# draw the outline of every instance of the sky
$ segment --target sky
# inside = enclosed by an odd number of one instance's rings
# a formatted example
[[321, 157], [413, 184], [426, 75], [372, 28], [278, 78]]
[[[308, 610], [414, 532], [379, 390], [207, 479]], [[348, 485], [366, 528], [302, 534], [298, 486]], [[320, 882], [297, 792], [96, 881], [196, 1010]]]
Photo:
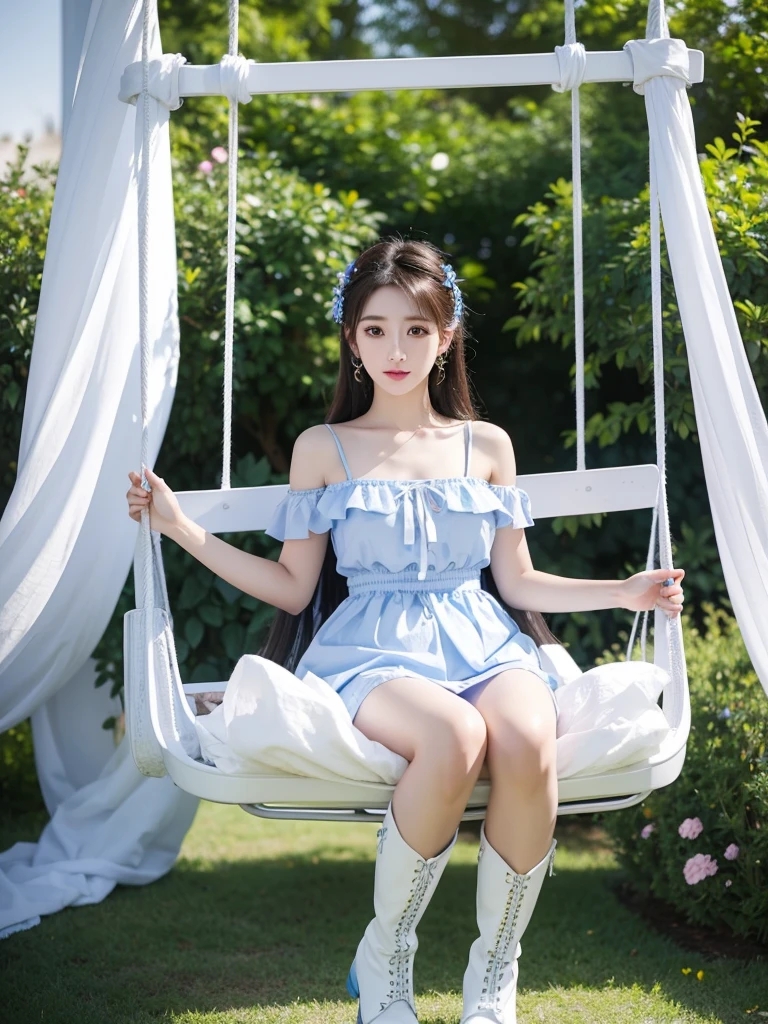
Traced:
[[[37, 137], [43, 133], [51, 122], [58, 133], [61, 127], [61, 34], [62, 0], [0, 0], [0, 139], [10, 135], [14, 141], [20, 141], [27, 134]], [[368, 0], [371, 13], [379, 7], [375, 0]]]
[[[57, 132], [61, 126], [61, 22], [62, 0], [0, 0], [0, 138], [10, 135], [14, 140], [20, 140], [28, 133], [35, 137], [44, 133], [47, 123], [52, 121]], [[378, 8], [375, 0], [370, 1], [372, 12]]]
[[44, 133], [47, 121], [52, 120], [56, 129], [60, 130], [61, 114], [61, 0], [0, 0], [0, 138], [9, 134], [16, 140], [22, 139], [26, 132], [35, 137]]

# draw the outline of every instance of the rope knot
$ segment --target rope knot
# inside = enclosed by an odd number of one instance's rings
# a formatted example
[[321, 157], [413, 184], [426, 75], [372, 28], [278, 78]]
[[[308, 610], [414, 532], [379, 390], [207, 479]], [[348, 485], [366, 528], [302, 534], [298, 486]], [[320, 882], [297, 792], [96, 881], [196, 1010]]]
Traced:
[[583, 83], [586, 71], [586, 52], [582, 43], [572, 42], [561, 46], [556, 46], [555, 50], [558, 60], [560, 76], [560, 83], [552, 85], [552, 89], [557, 92], [571, 91], [580, 87]]
[[[166, 53], [147, 62], [147, 86], [149, 95], [168, 110], [177, 110], [183, 105], [183, 99], [180, 95], [179, 76], [181, 69], [186, 63], [186, 57], [177, 53]], [[141, 62], [135, 62], [127, 66], [121, 77], [118, 99], [135, 105], [143, 87], [143, 66]]]
[[249, 68], [257, 62], [239, 55], [225, 54], [219, 64], [220, 87], [223, 95], [227, 96], [231, 104], [244, 103], [250, 103], [252, 98], [248, 86]]
[[690, 86], [689, 58], [686, 43], [680, 39], [666, 38], [631, 40], [624, 44], [624, 50], [630, 53], [633, 64], [633, 88], [636, 93], [644, 96], [646, 84], [652, 79], [658, 77], [670, 77], [682, 80], [686, 86]]

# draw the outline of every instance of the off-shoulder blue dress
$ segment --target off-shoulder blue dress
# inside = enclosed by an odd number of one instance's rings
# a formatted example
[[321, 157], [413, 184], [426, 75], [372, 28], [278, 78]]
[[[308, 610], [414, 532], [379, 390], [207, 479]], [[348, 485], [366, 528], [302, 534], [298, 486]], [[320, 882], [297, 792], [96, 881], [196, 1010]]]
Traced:
[[265, 532], [277, 540], [301, 539], [330, 530], [339, 573], [347, 577], [349, 594], [318, 630], [294, 671], [300, 679], [310, 672], [327, 682], [342, 698], [353, 720], [365, 696], [379, 684], [394, 677], [418, 677], [432, 681], [466, 698], [474, 686], [509, 668], [527, 669], [547, 684], [557, 711], [557, 679], [542, 668], [536, 644], [480, 584], [480, 569], [490, 564], [490, 552], [497, 528], [532, 526], [529, 495], [517, 486], [490, 484], [486, 479], [468, 476], [472, 440], [471, 421], [465, 421], [465, 474], [461, 477], [409, 480], [352, 478], [339, 438], [330, 425], [348, 479], [316, 489], [288, 490], [274, 511]]

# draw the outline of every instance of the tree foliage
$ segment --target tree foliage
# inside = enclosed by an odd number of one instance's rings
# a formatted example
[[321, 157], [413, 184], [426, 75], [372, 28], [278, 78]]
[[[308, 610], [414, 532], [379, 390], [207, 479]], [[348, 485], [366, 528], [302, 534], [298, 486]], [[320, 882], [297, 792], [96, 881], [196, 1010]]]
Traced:
[[[392, 0], [376, 7], [377, 15], [368, 22], [368, 32], [377, 31], [386, 42], [386, 55], [418, 56], [550, 52], [564, 41], [564, 0], [453, 0], [449, 3], [436, 3], [432, 0]], [[670, 34], [705, 52], [705, 84], [695, 90], [697, 127], [704, 138], [725, 132], [735, 109], [762, 120], [768, 112], [768, 0], [679, 0], [667, 4]], [[617, 50], [629, 39], [645, 38], [647, 0], [615, 0], [576, 4], [576, 36], [590, 50]], [[619, 125], [628, 110], [621, 101], [616, 105], [616, 91], [601, 88], [601, 110], [605, 124]], [[490, 110], [499, 110], [507, 95], [503, 89], [474, 90]], [[540, 101], [548, 94], [546, 89], [525, 90]]]
[[[585, 441], [592, 444], [593, 460], [605, 464], [601, 452], [632, 451], [639, 439], [650, 434], [654, 427], [653, 358], [649, 261], [648, 188], [630, 201], [604, 197], [584, 208], [585, 402]], [[768, 183], [768, 145], [755, 136], [758, 122], [740, 115], [732, 135], [736, 146], [727, 146], [721, 137], [706, 146], [709, 155], [701, 164], [704, 187], [723, 264], [758, 391], [768, 389], [768, 213], [764, 200]], [[682, 519], [675, 541], [675, 563], [686, 567], [686, 592], [728, 601], [714, 539], [701, 461], [685, 342], [666, 256], [662, 262], [666, 418], [672, 486], [668, 495], [672, 510]], [[571, 351], [574, 343], [572, 264], [572, 184], [560, 179], [515, 222], [526, 231], [524, 242], [534, 254], [527, 277], [513, 283], [521, 310], [503, 325], [520, 346], [550, 344]], [[580, 528], [599, 525], [603, 536], [612, 534], [611, 516], [555, 519], [554, 530], [575, 536]], [[565, 450], [576, 445], [575, 427], [560, 432]], [[602, 403], [599, 396], [609, 390], [613, 400]]]

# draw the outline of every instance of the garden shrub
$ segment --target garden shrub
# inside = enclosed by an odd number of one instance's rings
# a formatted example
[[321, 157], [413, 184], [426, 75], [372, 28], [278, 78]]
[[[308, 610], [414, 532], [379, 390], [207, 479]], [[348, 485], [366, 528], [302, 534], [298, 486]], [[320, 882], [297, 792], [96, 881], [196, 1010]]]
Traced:
[[43, 265], [54, 192], [55, 168], [48, 164], [35, 165], [30, 172], [27, 162], [28, 146], [20, 145], [15, 159], [9, 163], [0, 179], [0, 513], [6, 505], [15, 481], [27, 377], [36, 321]]
[[[585, 437], [590, 467], [651, 461], [654, 427], [653, 358], [650, 276], [649, 192], [647, 187], [631, 200], [607, 196], [584, 203]], [[768, 395], [768, 209], [765, 198], [768, 187], [768, 143], [757, 137], [758, 122], [738, 114], [732, 145], [717, 137], [700, 160], [705, 195], [750, 368], [758, 391]], [[721, 606], [730, 607], [717, 550], [702, 463], [685, 341], [666, 253], [662, 245], [665, 412], [667, 434], [670, 519], [680, 524], [672, 538], [675, 564], [685, 567], [688, 596], [696, 595], [694, 615], [698, 615], [699, 594], [712, 598]], [[518, 350], [531, 346], [572, 351], [574, 344], [572, 264], [572, 185], [562, 178], [514, 222], [525, 230], [523, 243], [534, 251], [528, 275], [512, 285], [518, 295], [520, 311], [505, 322], [504, 329], [513, 333]], [[557, 517], [552, 523], [552, 531], [586, 539], [579, 546], [604, 556], [595, 564], [604, 564], [606, 551], [622, 552], [619, 533], [627, 528], [620, 517], [594, 516]], [[587, 622], [572, 614], [551, 616], [550, 629], [577, 650]], [[563, 447], [572, 450], [576, 443], [575, 426], [561, 432]], [[567, 566], [564, 575], [595, 575], [595, 570]], [[501, 366], [501, 378], [512, 372]], [[628, 574], [638, 570], [626, 564]]]
[[39, 787], [34, 757], [31, 724], [29, 718], [0, 735], [0, 806], [7, 812], [30, 811], [44, 809], [43, 798]]
[[[729, 929], [734, 934], [768, 942], [768, 699], [747, 654], [736, 619], [710, 602], [703, 602], [706, 630], [703, 635], [684, 618], [685, 647], [690, 689], [692, 722], [682, 773], [674, 783], [655, 791], [638, 806], [602, 815], [602, 823], [614, 842], [620, 865], [626, 870], [630, 884], [640, 893], [650, 892], [679, 909], [691, 923]], [[619, 660], [607, 655], [605, 661]]]

